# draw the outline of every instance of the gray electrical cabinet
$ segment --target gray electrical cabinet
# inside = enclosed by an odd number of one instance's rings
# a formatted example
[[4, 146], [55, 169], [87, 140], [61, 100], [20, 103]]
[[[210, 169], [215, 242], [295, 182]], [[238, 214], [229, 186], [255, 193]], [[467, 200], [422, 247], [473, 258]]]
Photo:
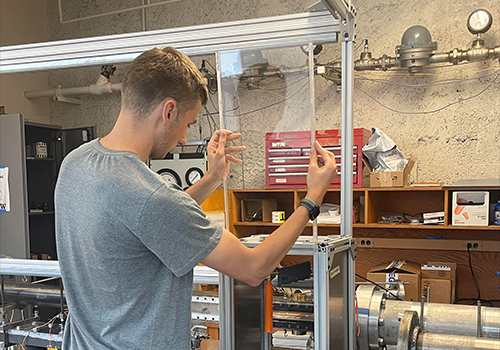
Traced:
[[[10, 201], [10, 211], [0, 212], [0, 254], [16, 258], [30, 258], [33, 253], [43, 259], [56, 259], [54, 193], [55, 187], [60, 166], [63, 159], [69, 152], [84, 143], [94, 138], [94, 127], [87, 127], [63, 130], [60, 126], [25, 122], [22, 114], [0, 115], [0, 166], [8, 170], [8, 185]], [[41, 143], [45, 149], [43, 156], [37, 156], [37, 145]]]
[[5, 166], [8, 171], [8, 186], [10, 201], [10, 211], [0, 213], [0, 254], [6, 255], [16, 258], [29, 258], [29, 246], [28, 213], [26, 172], [24, 128], [24, 117], [20, 114], [13, 114], [11, 115], [0, 115], [0, 166]]

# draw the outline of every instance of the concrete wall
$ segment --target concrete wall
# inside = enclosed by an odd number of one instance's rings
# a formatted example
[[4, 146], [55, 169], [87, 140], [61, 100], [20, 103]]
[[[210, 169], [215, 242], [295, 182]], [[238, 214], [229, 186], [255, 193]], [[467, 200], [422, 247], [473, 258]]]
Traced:
[[[47, 28], [46, 5], [46, 0], [0, 0], [0, 46], [4, 46], [33, 43], [38, 42], [43, 42], [48, 40]], [[45, 123], [50, 123], [50, 102], [48, 99], [31, 101], [24, 98], [24, 91], [29, 90], [40, 90], [48, 88], [48, 72], [35, 72], [33, 73], [23, 73], [0, 75], [0, 105], [4, 105], [7, 113], [22, 113], [27, 120]]]
[[[500, 93], [499, 62], [497, 60], [440, 68], [427, 68], [422, 75], [409, 76], [405, 70], [385, 72], [360, 72], [355, 74], [354, 127], [379, 127], [395, 141], [405, 156], [415, 158], [418, 163], [418, 181], [440, 181], [448, 185], [461, 178], [500, 178]], [[465, 0], [420, 1], [417, 6], [410, 0], [359, 0], [354, 3], [358, 9], [357, 28], [357, 39], [368, 38], [374, 57], [384, 54], [394, 55], [394, 49], [406, 29], [412, 25], [419, 24], [427, 27], [438, 44], [438, 52], [468, 47], [474, 38], [466, 29], [467, 16], [478, 7]], [[245, 187], [264, 187], [263, 166], [263, 147], [264, 131], [303, 130], [309, 128], [304, 107], [308, 92], [307, 87], [296, 96], [297, 81], [289, 76], [286, 83], [268, 80], [268, 88], [248, 90], [239, 83], [238, 98], [228, 100], [228, 108], [239, 106], [235, 114], [242, 114], [239, 124], [249, 150], [245, 156]], [[243, 2], [233, 1], [186, 0], [147, 10], [146, 26], [148, 30], [300, 12], [314, 1], [285, 0], [255, 0]], [[57, 0], [48, 0], [47, 9], [50, 40], [54, 40], [138, 31], [142, 29], [141, 11], [137, 11], [76, 23], [61, 25], [58, 21]], [[109, 132], [119, 111], [119, 96], [85, 97], [85, 103], [80, 106], [52, 103], [52, 122], [66, 126], [96, 125], [98, 134], [102, 136]], [[340, 94], [334, 84], [317, 76], [315, 83], [317, 102], [317, 129], [340, 128]], [[90, 2], [63, 0], [64, 19], [74, 18], [136, 5], [136, 1]], [[51, 72], [48, 84], [66, 87], [92, 84], [98, 76], [99, 67]], [[273, 66], [304, 64], [306, 57], [296, 48], [278, 52], [269, 50], [263, 53]], [[493, 26], [484, 37], [487, 46], [500, 45], [500, 11], [497, 0], [484, 0], [480, 7], [490, 10], [494, 18]], [[318, 62], [327, 62], [340, 58], [340, 44], [328, 45], [318, 57]], [[290, 98], [289, 102], [246, 115], [247, 112], [282, 101], [283, 97]], [[201, 117], [202, 137], [210, 135], [206, 117]], [[241, 179], [242, 168], [234, 170], [237, 187]], [[118, 81], [125, 66], [120, 64], [114, 81]], [[199, 130], [195, 128], [189, 133], [193, 138], [198, 136]], [[206, 107], [213, 113], [214, 109], [210, 104]], [[202, 58], [194, 58], [198, 66]], [[283, 89], [271, 89], [272, 84]], [[356, 55], [363, 50], [359, 46]]]

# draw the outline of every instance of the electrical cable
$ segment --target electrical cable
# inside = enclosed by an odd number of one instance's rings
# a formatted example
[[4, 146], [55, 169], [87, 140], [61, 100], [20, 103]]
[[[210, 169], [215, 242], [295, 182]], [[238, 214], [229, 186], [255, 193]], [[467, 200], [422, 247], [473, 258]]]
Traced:
[[51, 334], [54, 323], [57, 318], [54, 317], [52, 322], [49, 327], [49, 343], [48, 348], [51, 348], [51, 343], [52, 339], [51, 338]]
[[25, 346], [24, 345], [26, 341], [27, 338], [32, 331], [36, 329], [45, 327], [46, 326], [55, 320], [61, 314], [57, 314], [47, 322], [42, 325], [36, 326], [30, 329], [27, 333], [23, 339], [22, 343], [20, 344], [23, 349], [26, 350]]
[[470, 100], [479, 96], [489, 89], [496, 81], [500, 75], [497, 74], [496, 78], [492, 81], [482, 90], [478, 93], [474, 95], [470, 96], [466, 98], [460, 98], [456, 101], [455, 101], [437, 109], [428, 111], [416, 112], [401, 111], [397, 110], [385, 105], [381, 102], [364, 91], [360, 88], [356, 86], [354, 87], [357, 89], [369, 98], [383, 107], [393, 112], [401, 114], [413, 115], [432, 114], [439, 112], [452, 106], [456, 104]]
[[500, 70], [493, 71], [493, 73], [479, 77], [462, 79], [449, 79], [441, 80], [434, 82], [418, 84], [410, 84], [395, 82], [390, 81], [386, 79], [377, 79], [369, 78], [365, 76], [359, 76], [355, 77], [355, 80], [368, 81], [378, 83], [382, 83], [390, 85], [400, 86], [407, 87], [421, 87], [439, 85], [443, 85], [455, 83], [461, 83], [466, 81], [479, 80], [477, 79], [487, 78], [499, 74]]
[[286, 98], [282, 100], [272, 104], [257, 109], [242, 113], [239, 114], [240, 117], [243, 116], [257, 112], [263, 110], [267, 109], [285, 102], [288, 100], [289, 100], [295, 96], [299, 93], [307, 86], [308, 86], [308, 83], [305, 84], [293, 94]]
[[210, 135], [213, 135], [212, 127], [210, 121], [210, 117], [211, 113], [208, 110], [206, 106], [203, 106], [203, 107], [205, 110], [207, 114], [205, 114], [207, 117], [207, 122], [209, 126]]
[[469, 242], [467, 245], [468, 259], [470, 271], [475, 283], [477, 291], [477, 300], [481, 300], [481, 294], [480, 287], [474, 272], [471, 259], [471, 255], [470, 250], [471, 245]]
[[395, 298], [400, 301], [404, 301], [396, 295], [394, 294], [388, 289], [384, 287], [382, 287], [382, 285], [366, 278], [358, 274], [355, 274], [357, 277], [362, 279], [370, 283], [379, 287], [388, 293]]
[[492, 303], [500, 302], [500, 300], [487, 300], [483, 299], [479, 300], [476, 298], [461, 298], [454, 301], [454, 304], [461, 304], [465, 301], [469, 301], [473, 303], [462, 304], [464, 305], [469, 305], [473, 306], [477, 304], [478, 301], [480, 301], [483, 306], [487, 306], [484, 304], [488, 304], [488, 306], [492, 307], [495, 305]]
[[215, 74], [216, 74], [217, 70], [216, 69], [210, 62], [211, 61], [205, 60], [203, 60], [207, 63], [208, 63], [209, 66], [213, 69]]
[[[267, 83], [268, 84], [264, 83], [263, 82], [265, 78], [264, 78], [258, 82], [260, 87], [264, 87], [268, 90], [282, 90], [297, 84], [304, 80], [308, 78], [308, 74], [305, 74], [305, 76], [293, 79], [280, 78], [280, 79], [275, 82]], [[244, 80], [240, 79], [239, 83], [245, 87], [246, 87], [246, 83]], [[282, 83], [285, 85], [281, 87], [273, 87], [278, 83]]]

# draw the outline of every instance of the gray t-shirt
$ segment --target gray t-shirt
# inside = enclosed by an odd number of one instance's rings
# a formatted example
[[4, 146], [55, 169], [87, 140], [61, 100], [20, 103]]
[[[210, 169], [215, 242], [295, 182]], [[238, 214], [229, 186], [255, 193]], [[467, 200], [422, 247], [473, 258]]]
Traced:
[[70, 315], [64, 332], [63, 350], [103, 349], [165, 349], [186, 350], [190, 348], [190, 306], [193, 280], [192, 269], [213, 250], [220, 240], [222, 228], [207, 218], [195, 201], [179, 187], [166, 184], [160, 176], [151, 171], [134, 152], [109, 150], [94, 140], [71, 152], [63, 161], [55, 191], [57, 249]]

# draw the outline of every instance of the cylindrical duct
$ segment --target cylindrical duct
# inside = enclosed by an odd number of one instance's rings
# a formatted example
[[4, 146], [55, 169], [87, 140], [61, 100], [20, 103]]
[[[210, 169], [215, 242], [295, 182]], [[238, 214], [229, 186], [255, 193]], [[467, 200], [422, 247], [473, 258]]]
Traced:
[[418, 338], [416, 350], [500, 350], [500, 340], [481, 338], [461, 336], [430, 333], [420, 333]]
[[[464, 336], [476, 337], [477, 333], [477, 307], [475, 306], [450, 304], [426, 303], [424, 309], [423, 325], [421, 325], [424, 331], [429, 332], [443, 334], [452, 334]], [[381, 330], [382, 336], [385, 340], [387, 344], [395, 344], [397, 341], [399, 325], [398, 317], [406, 310], [413, 310], [420, 314], [421, 303], [405, 301], [386, 300], [385, 307], [381, 311], [381, 317], [384, 321], [384, 326]], [[481, 314], [481, 333], [483, 337], [500, 339], [500, 308], [482, 307]]]
[[[55, 307], [60, 307], [60, 288], [55, 286], [50, 286], [38, 284], [12, 283], [5, 283], [5, 296], [6, 302], [12, 302], [23, 305], [33, 305]], [[66, 304], [65, 299], [64, 302]]]

